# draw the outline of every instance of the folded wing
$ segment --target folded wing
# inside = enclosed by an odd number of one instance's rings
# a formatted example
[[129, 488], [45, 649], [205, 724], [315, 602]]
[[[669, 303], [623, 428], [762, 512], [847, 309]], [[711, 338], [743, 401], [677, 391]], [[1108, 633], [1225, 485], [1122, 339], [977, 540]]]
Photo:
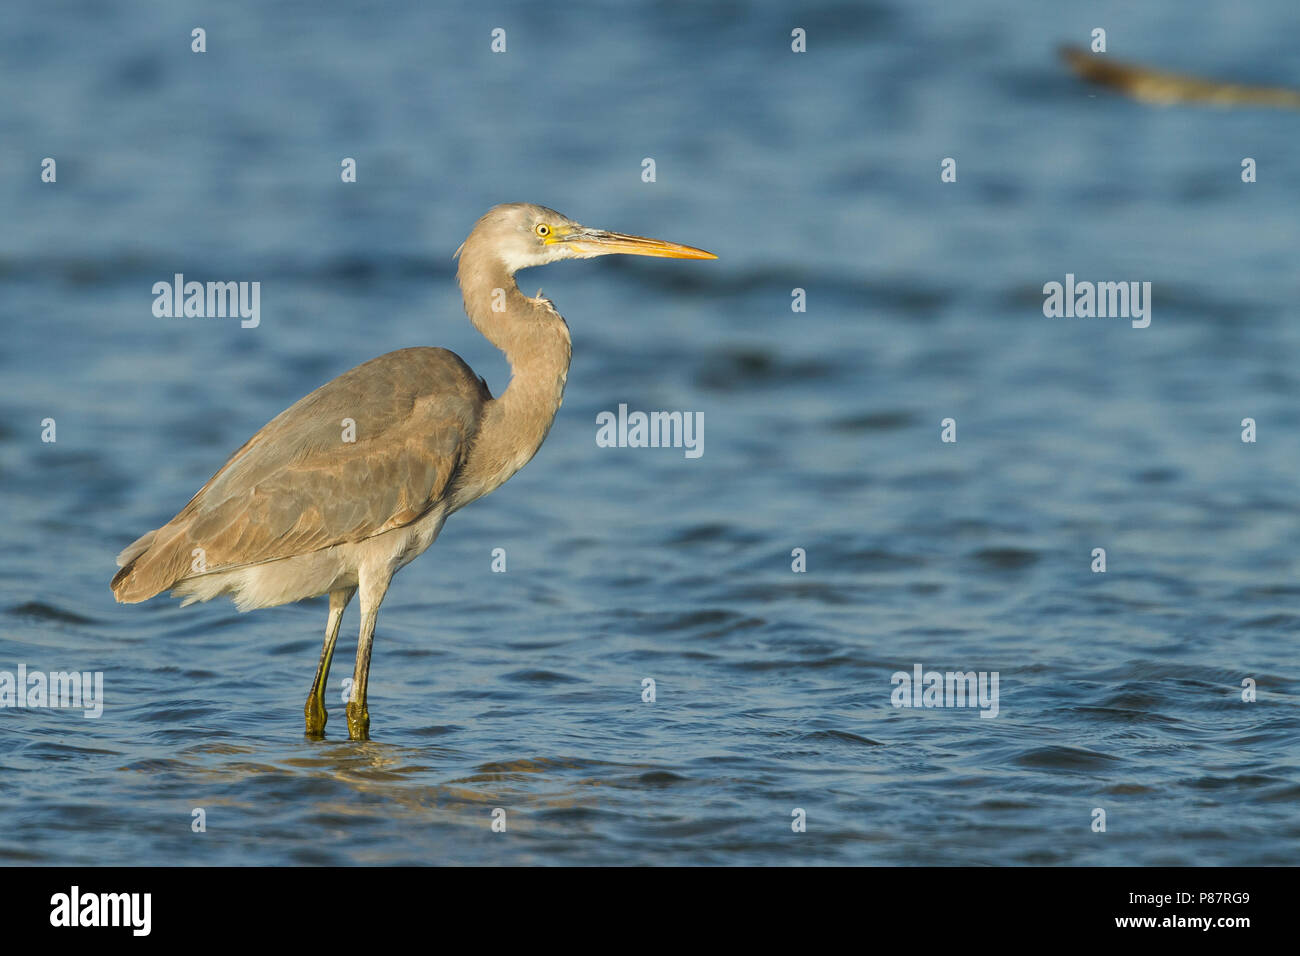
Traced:
[[[468, 454], [490, 395], [485, 385], [458, 356], [444, 349], [416, 348], [389, 353], [354, 368], [301, 399], [262, 428], [240, 448], [171, 521], [137, 540], [120, 554], [112, 588], [119, 602], [143, 601], [195, 574], [226, 571], [357, 541], [416, 521], [447, 494]], [[202, 549], [203, 572], [194, 571], [194, 549]]]

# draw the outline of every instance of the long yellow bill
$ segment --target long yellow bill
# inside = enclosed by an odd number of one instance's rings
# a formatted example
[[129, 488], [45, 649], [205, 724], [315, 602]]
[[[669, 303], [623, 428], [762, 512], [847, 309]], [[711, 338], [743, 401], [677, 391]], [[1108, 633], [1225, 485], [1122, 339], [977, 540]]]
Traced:
[[596, 230], [586, 230], [548, 240], [572, 246], [583, 255], [621, 254], [692, 259], [717, 259], [716, 255], [698, 248], [646, 237]]

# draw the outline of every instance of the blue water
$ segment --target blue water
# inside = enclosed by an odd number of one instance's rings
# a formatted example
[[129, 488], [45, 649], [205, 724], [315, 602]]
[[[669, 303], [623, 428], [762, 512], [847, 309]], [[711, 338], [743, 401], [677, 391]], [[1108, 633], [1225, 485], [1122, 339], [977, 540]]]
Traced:
[[[1297, 634], [1300, 630], [1297, 205], [1300, 183], [1295, 114], [1143, 106], [1081, 84], [1058, 67], [1053, 50], [1106, 26], [1113, 55], [1248, 82], [1300, 86], [1296, 4], [924, 2], [615, 5], [569, 4], [11, 3], [0, 38], [0, 321], [0, 669], [103, 671], [104, 712], [0, 708], [0, 859], [13, 864], [530, 863], [557, 864], [1295, 864], [1300, 858]], [[513, 199], [544, 203], [588, 224], [710, 248], [718, 262], [609, 258], [522, 273], [525, 292], [543, 288], [571, 323], [575, 354], [565, 404], [540, 455], [506, 486], [453, 517], [432, 549], [396, 578], [379, 618], [370, 688], [371, 742], [347, 741], [341, 701], [359, 616], [350, 608], [330, 684], [328, 738], [305, 740], [301, 715], [326, 619], [323, 599], [239, 616], [229, 603], [116, 605], [107, 587], [117, 550], [170, 517], [251, 432], [309, 390], [375, 354], [417, 344], [452, 348], [501, 391], [507, 366], [463, 317], [450, 255], [488, 206]], [[1043, 317], [1041, 288], [1064, 277], [1153, 283], [1152, 323]], [[151, 286], [180, 272], [190, 279], [261, 281], [261, 321], [154, 318]], [[619, 407], [704, 412], [705, 452], [597, 447], [595, 415]], [[999, 711], [893, 708], [891, 674], [914, 667], [1000, 673]], [[942, 158], [958, 160], [958, 183], [939, 183]], [[207, 54], [189, 52], [192, 27], [207, 29]], [[358, 159], [358, 183], [340, 182], [340, 160]], [[808, 53], [789, 52], [794, 26], [808, 31]], [[57, 159], [57, 184], [38, 180], [45, 156]], [[1239, 180], [1245, 156], [1258, 161], [1258, 183]], [[494, 27], [506, 29], [507, 53], [489, 51]], [[940, 442], [940, 420], [952, 417], [958, 442]], [[807, 312], [791, 312], [791, 289], [806, 289]], [[491, 572], [493, 548], [507, 551], [507, 573]]]

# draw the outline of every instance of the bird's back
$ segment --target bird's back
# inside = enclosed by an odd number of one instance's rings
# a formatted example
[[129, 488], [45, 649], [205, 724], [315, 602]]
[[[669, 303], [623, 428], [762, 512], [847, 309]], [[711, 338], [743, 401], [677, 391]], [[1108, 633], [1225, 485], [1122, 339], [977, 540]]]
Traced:
[[169, 523], [137, 540], [117, 557], [121, 568], [110, 585], [119, 602], [141, 602], [195, 575], [225, 572], [355, 542], [416, 521], [447, 495], [464, 463], [491, 397], [485, 384], [454, 352], [433, 348], [411, 348], [388, 353], [353, 368], [301, 399], [268, 423], [240, 448]]

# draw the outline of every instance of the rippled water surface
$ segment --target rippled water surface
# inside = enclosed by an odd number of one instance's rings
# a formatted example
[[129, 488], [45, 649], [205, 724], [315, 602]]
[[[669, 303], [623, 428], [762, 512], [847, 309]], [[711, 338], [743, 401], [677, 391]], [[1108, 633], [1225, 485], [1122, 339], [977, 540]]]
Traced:
[[[857, 4], [408, 4], [18, 4], [1, 35], [0, 375], [0, 669], [103, 671], [105, 712], [0, 709], [0, 859], [11, 863], [1290, 864], [1300, 859], [1296, 637], [1300, 629], [1296, 226], [1300, 183], [1296, 114], [1142, 106], [1080, 85], [1055, 62], [1053, 49], [1105, 25], [1115, 54], [1243, 81], [1300, 87], [1295, 3], [964, 3], [879, 1]], [[423, 343], [455, 349], [500, 392], [507, 366], [463, 318], [450, 255], [486, 207], [516, 198], [543, 203], [593, 225], [660, 236], [717, 251], [717, 263], [640, 259], [569, 263], [520, 275], [525, 292], [542, 286], [569, 320], [576, 350], [564, 408], [539, 456], [504, 488], [454, 516], [433, 548], [396, 578], [379, 618], [370, 691], [373, 741], [347, 742], [341, 700], [359, 616], [351, 607], [331, 681], [328, 739], [305, 740], [301, 715], [326, 617], [324, 599], [240, 616], [229, 604], [116, 606], [107, 587], [118, 549], [169, 518], [253, 430], [309, 390], [376, 353]], [[261, 281], [261, 324], [153, 317], [151, 286], [173, 277]], [[1153, 322], [1043, 318], [1041, 287], [1065, 277], [1153, 282]], [[597, 448], [595, 416], [618, 407], [703, 411], [705, 450]], [[914, 667], [1000, 673], [999, 711], [893, 708], [890, 677]], [[958, 183], [939, 184], [941, 158], [958, 159]], [[358, 159], [358, 183], [339, 182], [341, 157]], [[208, 53], [189, 52], [193, 26], [207, 28]], [[808, 53], [789, 52], [792, 27], [808, 30]], [[44, 156], [58, 160], [57, 184], [37, 179]], [[507, 30], [508, 53], [489, 52], [492, 28]], [[1258, 183], [1240, 182], [1244, 156], [1258, 160]], [[940, 420], [952, 417], [959, 441], [939, 442]], [[505, 548], [508, 572], [491, 573], [492, 549]], [[43, 418], [57, 420], [57, 443], [40, 441]], [[791, 289], [806, 289], [807, 312], [791, 312]], [[1258, 702], [1241, 702], [1242, 679], [1258, 682]], [[1107, 550], [1106, 574], [1089, 571], [1096, 547]]]

